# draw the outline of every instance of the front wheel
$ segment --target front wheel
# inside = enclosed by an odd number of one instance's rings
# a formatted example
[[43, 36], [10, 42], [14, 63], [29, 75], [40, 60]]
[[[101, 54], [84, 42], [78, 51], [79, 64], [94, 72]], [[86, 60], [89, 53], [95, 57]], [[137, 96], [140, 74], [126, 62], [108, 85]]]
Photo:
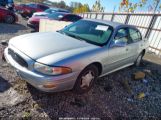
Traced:
[[15, 20], [14, 16], [10, 15], [7, 15], [5, 18], [5, 23], [12, 24], [16, 21]]
[[74, 92], [79, 93], [77, 94], [82, 94], [89, 91], [93, 85], [95, 80], [98, 76], [98, 70], [96, 66], [95, 65], [91, 65], [87, 67], [80, 73], [80, 74], [77, 79], [74, 87]]

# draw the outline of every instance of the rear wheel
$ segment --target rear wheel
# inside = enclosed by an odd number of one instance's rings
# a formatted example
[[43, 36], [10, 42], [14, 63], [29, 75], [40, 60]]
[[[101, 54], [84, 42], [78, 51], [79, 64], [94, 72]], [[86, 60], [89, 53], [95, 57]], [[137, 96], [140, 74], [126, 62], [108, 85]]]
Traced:
[[98, 70], [96, 66], [92, 65], [91, 65], [87, 67], [80, 73], [80, 74], [77, 79], [74, 87], [74, 92], [79, 93], [77, 94], [82, 94], [89, 91], [93, 85], [95, 80], [98, 76]]
[[10, 15], [7, 15], [5, 18], [5, 23], [12, 24], [16, 21], [15, 20], [14, 16]]
[[144, 55], [143, 51], [142, 53], [140, 53], [135, 62], [135, 66], [138, 66], [136, 67], [140, 66], [140, 65], [142, 61], [142, 59]]

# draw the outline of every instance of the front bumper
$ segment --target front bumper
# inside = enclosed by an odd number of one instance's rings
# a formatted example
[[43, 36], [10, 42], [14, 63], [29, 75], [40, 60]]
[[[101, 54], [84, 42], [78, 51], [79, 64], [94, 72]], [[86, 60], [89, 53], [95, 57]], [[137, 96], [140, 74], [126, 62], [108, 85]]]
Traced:
[[[8, 53], [8, 48], [6, 48], [4, 52], [5, 57], [8, 63], [10, 63], [15, 69], [16, 67], [16, 70], [19, 76], [21, 76], [21, 78], [25, 80], [30, 84], [36, 88], [42, 91], [47, 92], [56, 92], [68, 90], [72, 89], [74, 85], [79, 73], [78, 72], [74, 72], [69, 74], [58, 76], [53, 76], [43, 75], [38, 73], [33, 70], [33, 71], [21, 66], [16, 62], [12, 58]], [[54, 88], [45, 88], [42, 86], [48, 83], [56, 84]]]

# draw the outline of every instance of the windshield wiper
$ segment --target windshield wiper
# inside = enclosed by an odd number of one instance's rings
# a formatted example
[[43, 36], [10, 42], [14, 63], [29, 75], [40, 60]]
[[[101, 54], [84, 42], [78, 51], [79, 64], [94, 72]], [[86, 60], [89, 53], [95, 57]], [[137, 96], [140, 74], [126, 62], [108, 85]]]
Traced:
[[60, 30], [61, 31], [56, 31], [62, 34], [64, 34], [71, 37], [81, 40], [83, 40], [83, 39], [76, 35], [65, 32]]
[[80, 38], [80, 37], [73, 34], [65, 33], [67, 35], [74, 38], [81, 40], [84, 40]]
[[62, 34], [64, 34], [66, 33], [61, 30], [57, 30], [59, 31], [55, 31]]
[[89, 40], [88, 40], [84, 38], [82, 38], [76, 35], [65, 32], [61, 30], [58, 30], [60, 31], [56, 31], [58, 32], [65, 35], [75, 38], [81, 41], [88, 42], [90, 43]]

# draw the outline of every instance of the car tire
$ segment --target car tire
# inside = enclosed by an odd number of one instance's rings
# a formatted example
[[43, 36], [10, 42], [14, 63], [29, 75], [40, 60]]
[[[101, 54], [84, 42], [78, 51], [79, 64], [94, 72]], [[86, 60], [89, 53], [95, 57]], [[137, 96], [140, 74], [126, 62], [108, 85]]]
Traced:
[[93, 85], [95, 80], [97, 79], [98, 75], [98, 70], [96, 66], [94, 65], [89, 65], [91, 66], [87, 66], [80, 74], [77, 79], [73, 89], [75, 93], [79, 94], [83, 94], [89, 91]]
[[5, 18], [4, 22], [8, 24], [12, 24], [16, 21], [15, 20], [14, 16], [10, 15], [7, 15]]
[[142, 59], [144, 55], [144, 53], [142, 51], [137, 58], [135, 62], [135, 66], [139, 67], [142, 61]]

